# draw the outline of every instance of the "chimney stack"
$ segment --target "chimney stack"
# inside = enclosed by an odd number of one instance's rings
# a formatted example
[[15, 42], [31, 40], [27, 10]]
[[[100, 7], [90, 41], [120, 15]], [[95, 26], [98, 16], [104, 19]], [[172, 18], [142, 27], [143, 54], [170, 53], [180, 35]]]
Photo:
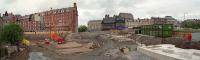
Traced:
[[75, 1], [74, 3], [74, 7], [77, 8], [77, 5]]

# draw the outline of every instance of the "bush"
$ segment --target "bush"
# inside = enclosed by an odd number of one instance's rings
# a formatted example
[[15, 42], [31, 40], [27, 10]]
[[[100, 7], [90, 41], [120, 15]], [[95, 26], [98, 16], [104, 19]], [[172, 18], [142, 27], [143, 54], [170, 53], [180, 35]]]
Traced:
[[86, 32], [88, 28], [84, 25], [80, 25], [82, 26], [79, 26], [78, 31], [81, 32]]
[[182, 27], [186, 28], [199, 29], [200, 29], [200, 23], [193, 21], [187, 20], [182, 22]]
[[23, 29], [17, 24], [10, 23], [12, 24], [8, 24], [4, 26], [3, 27], [0, 35], [1, 39], [0, 37], [1, 42], [9, 43], [15, 45], [17, 45], [23, 38]]

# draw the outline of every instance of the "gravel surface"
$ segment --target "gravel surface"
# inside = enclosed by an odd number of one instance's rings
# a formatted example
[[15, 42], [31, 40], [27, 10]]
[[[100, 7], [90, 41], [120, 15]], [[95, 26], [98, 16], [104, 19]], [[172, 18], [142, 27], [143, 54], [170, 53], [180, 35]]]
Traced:
[[[112, 37], [108, 35], [110, 34], [94, 34], [93, 32], [92, 36], [94, 37], [90, 38], [92, 37], [85, 37], [86, 36], [84, 34], [78, 35], [74, 34], [78, 37], [82, 37], [84, 36], [84, 38], [81, 38], [82, 39], [79, 41], [78, 39], [80, 39], [80, 38], [77, 39], [73, 39], [71, 40], [76, 40], [76, 42], [81, 43], [82, 43], [81, 41], [85, 42], [87, 41], [89, 42], [93, 42], [100, 45], [100, 47], [93, 50], [93, 51], [82, 54], [77, 54], [79, 53], [75, 54], [66, 55], [60, 54], [55, 52], [56, 49], [51, 47], [44, 48], [44, 47], [31, 46], [31, 52], [33, 52], [28, 55], [30, 55], [30, 59], [35, 60], [41, 60], [45, 59], [49, 60], [47, 59], [54, 60], [156, 60], [152, 58], [138, 52], [137, 51], [136, 47], [138, 46], [134, 43], [130, 41], [126, 41], [120, 42], [110, 39]], [[131, 51], [127, 54], [120, 52], [120, 50], [119, 49], [123, 47], [129, 47]], [[87, 35], [90, 36], [92, 35]], [[87, 34], [89, 34], [88, 32]]]

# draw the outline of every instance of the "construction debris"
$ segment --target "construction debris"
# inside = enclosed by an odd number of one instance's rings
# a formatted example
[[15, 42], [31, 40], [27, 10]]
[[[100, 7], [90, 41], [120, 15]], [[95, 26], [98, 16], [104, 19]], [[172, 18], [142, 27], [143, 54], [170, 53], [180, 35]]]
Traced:
[[77, 42], [68, 42], [64, 44], [59, 44], [57, 45], [57, 49], [64, 49], [71, 48], [82, 47], [82, 44], [78, 44]]
[[123, 53], [127, 54], [129, 52], [129, 48], [125, 47], [126, 48], [122, 48], [119, 50]]
[[93, 44], [91, 43], [84, 44], [80, 44], [76, 42], [69, 42], [64, 44], [59, 44], [56, 49], [57, 54], [58, 53], [65, 54], [77, 54], [80, 53], [78, 54], [83, 53], [88, 52], [93, 50], [89, 48], [92, 47]]

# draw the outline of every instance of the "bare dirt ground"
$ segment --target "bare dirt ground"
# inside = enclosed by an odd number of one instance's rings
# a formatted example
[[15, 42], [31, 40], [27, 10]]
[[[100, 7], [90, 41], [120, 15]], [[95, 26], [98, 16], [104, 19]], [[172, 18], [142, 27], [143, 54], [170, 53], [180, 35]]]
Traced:
[[[112, 34], [109, 32], [92, 32], [94, 33], [89, 32], [85, 32], [83, 33], [74, 33], [67, 35], [65, 39], [66, 41], [66, 43], [62, 44], [56, 44], [56, 43], [51, 41], [50, 43], [52, 44], [48, 45], [47, 45], [43, 43], [37, 44], [36, 43], [37, 40], [33, 40], [31, 41], [30, 52], [26, 51], [24, 51], [21, 55], [14, 57], [10, 58], [10, 60], [17, 60], [15, 59], [24, 60], [157, 60], [141, 53], [137, 52], [137, 48], [136, 50], [137, 44], [133, 41], [136, 40], [141, 43], [148, 45], [150, 45], [159, 44], [163, 42], [161, 38], [158, 38], [146, 36], [139, 37], [140, 35], [121, 34]], [[126, 53], [122, 53], [119, 49], [123, 47], [127, 47], [131, 50]], [[169, 43], [171, 42], [167, 42], [173, 40], [180, 41], [175, 39], [174, 39], [170, 39], [167, 41], [165, 41], [165, 43]]]
[[[30, 52], [28, 52], [25, 54], [12, 59], [29, 60], [156, 60], [141, 53], [137, 52], [136, 46], [137, 47], [136, 43], [133, 42], [129, 40], [122, 41], [127, 38], [123, 37], [118, 38], [120, 39], [112, 39], [115, 37], [113, 37], [107, 32], [96, 32], [92, 33], [86, 32], [84, 33], [77, 33], [69, 34], [65, 39], [67, 42], [64, 44], [59, 44], [61, 45], [52, 42], [50, 45], [42, 44], [38, 44], [34, 43], [36, 42], [35, 40], [31, 41]], [[119, 49], [123, 47], [129, 47], [130, 51], [129, 51], [126, 53], [122, 53]]]
[[[40, 51], [39, 55], [41, 55], [44, 57], [40, 57], [32, 59], [32, 60], [42, 58], [48, 60], [156, 60], [152, 58], [138, 52], [136, 50], [137, 45], [128, 40], [126, 41], [121, 42], [114, 40], [113, 40], [111, 36], [107, 35], [107, 33], [91, 33], [85, 32], [87, 33], [78, 33], [69, 35], [67, 39], [66, 37], [67, 42], [64, 44], [52, 46], [45, 46], [47, 45], [39, 46], [35, 45], [31, 46], [31, 52], [36, 52], [37, 54], [35, 55], [38, 55], [38, 51], [39, 53]], [[121, 52], [119, 49], [123, 47], [130, 47], [130, 49], [131, 51], [127, 53], [126, 54]], [[92, 48], [90, 47], [95, 47], [94, 46], [98, 48]]]

